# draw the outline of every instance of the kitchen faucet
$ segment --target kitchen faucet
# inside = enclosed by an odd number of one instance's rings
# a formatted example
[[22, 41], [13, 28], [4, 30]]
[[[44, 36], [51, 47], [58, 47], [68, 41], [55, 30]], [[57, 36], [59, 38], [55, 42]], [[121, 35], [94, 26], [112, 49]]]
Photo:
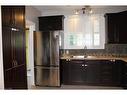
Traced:
[[87, 46], [85, 44], [84, 49], [84, 58], [88, 57], [87, 56], [86, 49], [87, 51]]

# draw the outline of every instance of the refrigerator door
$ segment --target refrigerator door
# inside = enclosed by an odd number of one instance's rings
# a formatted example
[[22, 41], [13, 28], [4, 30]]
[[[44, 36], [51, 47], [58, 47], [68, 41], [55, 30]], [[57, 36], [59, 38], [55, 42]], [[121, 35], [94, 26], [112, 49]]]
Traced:
[[34, 32], [34, 53], [35, 63], [35, 67], [37, 65], [38, 66], [42, 66], [42, 65], [46, 66], [50, 66], [50, 33], [48, 32]]
[[53, 31], [55, 32], [50, 32], [50, 66], [59, 66], [59, 31]]
[[60, 82], [59, 71], [59, 67], [46, 67], [36, 66], [35, 69], [35, 82], [37, 86], [60, 86]]
[[35, 66], [59, 66], [59, 32], [57, 31], [52, 31], [50, 32], [34, 32], [34, 48]]

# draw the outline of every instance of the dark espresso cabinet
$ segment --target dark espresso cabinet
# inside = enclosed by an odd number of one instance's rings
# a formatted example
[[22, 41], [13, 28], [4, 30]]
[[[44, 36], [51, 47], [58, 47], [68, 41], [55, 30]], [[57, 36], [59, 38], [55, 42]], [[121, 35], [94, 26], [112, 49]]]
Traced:
[[55, 16], [47, 16], [39, 17], [39, 30], [42, 31], [52, 31], [59, 30], [63, 30], [63, 26], [64, 24], [63, 19], [64, 21], [64, 16], [62, 15], [59, 15]]
[[123, 11], [125, 12], [113, 13], [109, 13], [105, 14], [106, 29], [106, 43], [117, 44], [126, 44], [127, 42], [127, 36], [126, 38], [127, 32], [127, 27], [126, 29], [127, 21], [127, 11]]
[[4, 73], [4, 83], [5, 89], [27, 89], [27, 81], [26, 68], [26, 64], [25, 47], [25, 31], [24, 33], [25, 27], [25, 18], [24, 20], [25, 14], [25, 7], [21, 6], [2, 6], [2, 32], [3, 50], [3, 55]]
[[4, 82], [5, 80], [5, 89], [26, 89], [27, 87], [26, 81], [27, 83], [26, 78], [26, 73], [25, 75], [26, 71], [25, 73], [26, 70], [26, 66], [23, 64], [19, 66], [16, 66], [5, 71], [4, 73], [5, 77]]
[[84, 61], [80, 60], [71, 60], [69, 64], [69, 70], [68, 68], [69, 72], [68, 71], [69, 75], [69, 82], [70, 80], [72, 84], [83, 84], [84, 82], [85, 80], [86, 82], [86, 76], [85, 78], [86, 73], [85, 68]]
[[101, 70], [100, 75], [100, 81], [102, 85], [113, 86], [120, 86], [121, 85], [122, 73], [122, 68], [123, 62], [122, 64], [121, 60], [104, 60], [106, 61], [101, 61], [100, 67], [101, 65], [100, 72]]
[[[101, 70], [99, 69], [101, 69], [100, 65], [100, 61], [96, 60], [92, 61], [94, 60], [90, 61], [90, 60], [87, 61], [86, 59], [85, 63], [86, 69], [84, 76], [87, 78], [85, 78], [86, 80], [86, 84], [91, 84], [95, 85], [96, 84], [100, 84], [100, 79], [101, 81], [100, 77], [101, 79]], [[85, 76], [85, 74], [86, 74], [86, 75]]]
[[2, 6], [2, 25], [12, 27], [21, 28], [19, 29], [24, 29], [25, 27], [25, 14], [24, 16], [25, 12], [25, 7], [23, 6]]
[[123, 62], [125, 63], [123, 66], [123, 75], [122, 84], [124, 85], [122, 85], [126, 90], [127, 88], [127, 63]]
[[117, 14], [107, 14], [105, 15], [106, 29], [106, 43], [118, 43], [119, 39], [118, 34], [118, 28], [117, 30], [118, 26], [118, 21]]
[[72, 84], [89, 85], [95, 85], [112, 86], [121, 86], [122, 74], [122, 62], [119, 60], [61, 60], [61, 82], [64, 84], [68, 84], [68, 85]]

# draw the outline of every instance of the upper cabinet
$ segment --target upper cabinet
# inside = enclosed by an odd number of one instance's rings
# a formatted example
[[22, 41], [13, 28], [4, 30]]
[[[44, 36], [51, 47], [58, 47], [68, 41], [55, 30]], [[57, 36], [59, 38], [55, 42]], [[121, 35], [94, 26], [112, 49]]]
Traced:
[[127, 11], [123, 11], [125, 12], [113, 13], [109, 13], [105, 14], [106, 28], [106, 43], [111, 44], [109, 43], [114, 44], [127, 44], [127, 36], [126, 38], [127, 32], [127, 25], [126, 27], [127, 23]]
[[39, 17], [39, 30], [42, 31], [50, 31], [59, 30], [63, 30], [63, 26], [64, 24], [63, 19], [64, 21], [64, 16], [63, 15], [60, 15], [56, 16], [47, 16]]
[[2, 25], [6, 26], [13, 27], [21, 29], [24, 29], [25, 25], [25, 7], [23, 6], [2, 6]]

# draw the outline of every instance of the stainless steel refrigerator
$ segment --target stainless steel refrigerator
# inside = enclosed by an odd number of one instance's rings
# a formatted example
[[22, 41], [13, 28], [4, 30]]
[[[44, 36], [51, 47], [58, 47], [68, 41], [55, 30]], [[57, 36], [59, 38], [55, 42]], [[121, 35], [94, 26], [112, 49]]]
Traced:
[[34, 63], [35, 75], [35, 85], [40, 86], [60, 86], [60, 77], [59, 68], [60, 70], [59, 65], [59, 31], [50, 31], [52, 32], [46, 31], [48, 32], [34, 32], [34, 57], [35, 65]]

